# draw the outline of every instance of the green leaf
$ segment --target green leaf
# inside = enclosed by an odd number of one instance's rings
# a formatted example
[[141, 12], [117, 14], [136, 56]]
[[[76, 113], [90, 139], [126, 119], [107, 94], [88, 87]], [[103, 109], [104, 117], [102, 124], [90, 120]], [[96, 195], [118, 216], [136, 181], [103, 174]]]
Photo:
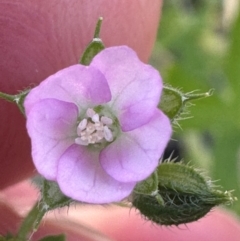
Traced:
[[86, 48], [80, 60], [80, 64], [87, 65], [89, 65], [94, 57], [96, 55], [105, 48], [102, 41], [99, 36], [102, 22], [102, 20], [104, 19], [100, 18], [99, 19], [96, 26], [93, 40], [92, 40]]
[[50, 236], [44, 237], [45, 238], [38, 240], [41, 241], [65, 241], [66, 239], [65, 235], [61, 234], [61, 235], [54, 236]]
[[159, 202], [157, 196], [153, 196], [135, 193], [133, 197], [133, 205], [148, 219], [158, 224], [165, 225], [176, 225], [183, 224], [198, 220], [206, 214], [215, 206], [222, 204], [231, 204], [235, 199], [230, 192], [223, 192], [215, 189], [215, 188], [211, 181], [203, 175], [197, 170], [189, 166], [184, 165], [180, 163], [163, 163], [157, 168], [158, 180], [158, 193], [163, 202]]

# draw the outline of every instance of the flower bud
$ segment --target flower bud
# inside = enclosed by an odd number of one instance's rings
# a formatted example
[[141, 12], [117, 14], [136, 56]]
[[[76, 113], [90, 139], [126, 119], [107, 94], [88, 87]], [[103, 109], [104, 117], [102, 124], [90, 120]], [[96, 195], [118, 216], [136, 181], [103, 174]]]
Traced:
[[[176, 225], [183, 224], [198, 220], [210, 211], [214, 207], [221, 204], [231, 204], [235, 199], [231, 194], [231, 192], [223, 192], [215, 189], [211, 181], [198, 171], [191, 167], [180, 163], [170, 163], [164, 163], [159, 166], [157, 170], [158, 180], [158, 193], [154, 195], [146, 195], [138, 193], [135, 193], [133, 197], [133, 205], [148, 219], [160, 225]], [[161, 197], [161, 202], [159, 202], [159, 197]]]
[[158, 106], [171, 120], [174, 124], [174, 122], [178, 121], [176, 120], [185, 119], [181, 117], [184, 113], [187, 107], [188, 107], [187, 103], [190, 101], [194, 100], [211, 96], [213, 93], [213, 89], [212, 89], [205, 93], [194, 93], [193, 91], [188, 93], [184, 93], [177, 89], [172, 87], [168, 86], [165, 85], [162, 93], [160, 102]]
[[96, 55], [105, 48], [102, 41], [99, 37], [100, 32], [101, 28], [101, 26], [103, 18], [101, 17], [100, 17], [96, 25], [94, 36], [93, 40], [92, 40], [86, 48], [80, 60], [80, 64], [87, 65], [89, 65], [91, 62], [94, 56]]

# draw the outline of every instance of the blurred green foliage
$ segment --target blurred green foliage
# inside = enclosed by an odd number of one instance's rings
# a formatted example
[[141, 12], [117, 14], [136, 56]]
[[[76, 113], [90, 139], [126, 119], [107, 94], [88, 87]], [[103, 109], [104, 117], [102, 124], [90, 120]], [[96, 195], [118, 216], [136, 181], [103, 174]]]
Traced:
[[[240, 10], [236, 11], [236, 16], [232, 21], [226, 22], [225, 18], [226, 10], [222, 0], [214, 0], [210, 1], [204, 0], [167, 0], [164, 4], [158, 37], [152, 57], [151, 64], [160, 70], [164, 82], [171, 84], [174, 87], [181, 87], [182, 91], [189, 92], [195, 90], [199, 90], [203, 92], [213, 88], [215, 89], [213, 96], [193, 103], [197, 105], [191, 107], [189, 117], [194, 117], [180, 122], [181, 129], [176, 128], [174, 138], [178, 140], [184, 148], [184, 159], [193, 163], [202, 168], [207, 170], [212, 179], [218, 180], [215, 185], [221, 185], [227, 190], [235, 190], [234, 194], [240, 201], [240, 88]], [[240, 215], [240, 203], [239, 200], [231, 207]]]

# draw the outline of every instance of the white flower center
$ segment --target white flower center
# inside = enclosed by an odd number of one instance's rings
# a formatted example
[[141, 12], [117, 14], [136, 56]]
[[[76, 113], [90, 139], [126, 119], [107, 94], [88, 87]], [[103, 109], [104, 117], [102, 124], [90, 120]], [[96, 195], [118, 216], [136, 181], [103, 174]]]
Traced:
[[77, 128], [77, 133], [78, 137], [76, 138], [75, 139], [75, 143], [81, 145], [87, 146], [90, 144], [100, 143], [104, 141], [111, 142], [113, 139], [113, 134], [111, 129], [110, 128], [113, 123], [112, 119], [106, 116], [99, 116], [94, 110], [89, 108], [86, 113], [87, 117], [80, 121]]

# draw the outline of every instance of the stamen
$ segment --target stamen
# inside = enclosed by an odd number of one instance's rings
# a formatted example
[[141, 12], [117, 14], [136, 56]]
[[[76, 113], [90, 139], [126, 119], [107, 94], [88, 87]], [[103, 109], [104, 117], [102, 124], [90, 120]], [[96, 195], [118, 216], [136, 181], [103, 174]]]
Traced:
[[83, 134], [82, 132], [81, 139], [81, 140], [86, 141], [88, 141], [88, 136], [86, 132], [84, 132]]
[[96, 113], [93, 109], [89, 108], [88, 108], [86, 113], [88, 117], [92, 118]]
[[111, 142], [113, 139], [113, 135], [112, 131], [109, 127], [112, 125], [113, 121], [111, 118], [104, 116], [100, 117], [98, 113], [96, 113], [93, 109], [89, 108], [88, 110], [87, 108], [86, 114], [87, 118], [82, 119], [79, 124], [77, 128], [77, 133], [78, 137], [75, 139], [75, 143], [81, 145], [87, 146], [90, 144], [100, 143], [104, 141]]
[[103, 125], [104, 127], [103, 123], [99, 122], [98, 122], [94, 124], [96, 130], [102, 130], [103, 132]]
[[104, 138], [104, 134], [103, 131], [97, 131], [96, 133], [97, 139], [98, 141]]
[[112, 119], [108, 117], [104, 116], [102, 116], [101, 119], [101, 121], [103, 124], [110, 125], [113, 123]]
[[87, 146], [89, 144], [87, 140], [82, 140], [81, 137], [79, 137], [75, 139], [75, 143], [81, 145]]
[[93, 133], [96, 129], [93, 123], [89, 122], [87, 125], [86, 132], [89, 134]]
[[92, 121], [96, 123], [97, 122], [99, 122], [99, 115], [98, 114], [94, 114], [91, 119], [92, 119]]
[[104, 136], [107, 141], [111, 142], [113, 139], [112, 131], [106, 126], [104, 126]]
[[[80, 132], [86, 128], [87, 124], [87, 119], [83, 119], [79, 124], [77, 128], [78, 132]], [[79, 136], [79, 133], [78, 134]]]
[[93, 144], [97, 142], [97, 137], [94, 133], [93, 135], [89, 136], [89, 143]]

